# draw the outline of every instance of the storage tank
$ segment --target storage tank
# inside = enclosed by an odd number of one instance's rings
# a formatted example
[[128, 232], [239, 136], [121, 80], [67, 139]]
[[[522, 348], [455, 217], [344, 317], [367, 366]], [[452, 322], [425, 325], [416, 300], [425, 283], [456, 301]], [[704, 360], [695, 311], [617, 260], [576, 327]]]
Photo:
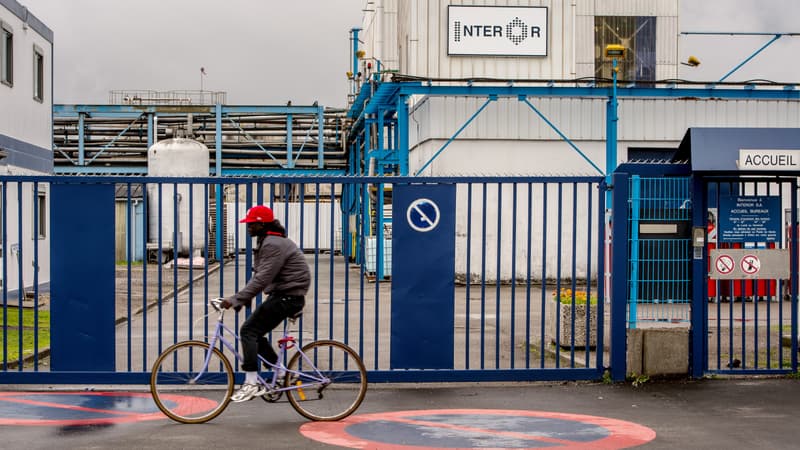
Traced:
[[[148, 204], [148, 243], [152, 247], [159, 241], [159, 204], [161, 204], [161, 220], [160, 224], [162, 249], [166, 250], [171, 248], [181, 256], [189, 255], [196, 256], [203, 248], [205, 241], [205, 229], [206, 199], [203, 184], [188, 184], [192, 181], [187, 179], [185, 183], [165, 183], [151, 182], [147, 184]], [[207, 146], [195, 140], [183, 138], [174, 138], [158, 142], [148, 149], [148, 177], [178, 177], [182, 178], [207, 177], [209, 169], [209, 150]], [[189, 217], [190, 207], [190, 189], [192, 202], [192, 218]], [[192, 243], [189, 242], [189, 226], [192, 226]]]

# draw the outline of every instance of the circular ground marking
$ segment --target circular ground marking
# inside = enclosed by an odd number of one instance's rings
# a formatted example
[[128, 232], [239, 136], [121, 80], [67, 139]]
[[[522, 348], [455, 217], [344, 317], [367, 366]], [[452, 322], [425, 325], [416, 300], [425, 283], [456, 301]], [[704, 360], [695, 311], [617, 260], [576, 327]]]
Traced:
[[[58, 426], [108, 424], [166, 419], [165, 415], [157, 408], [150, 393], [110, 392], [94, 392], [79, 391], [75, 392], [0, 392], [0, 425]], [[196, 397], [181, 395], [168, 395], [167, 401], [174, 402], [186, 413], [197, 412], [213, 409], [217, 403]]]
[[535, 411], [465, 409], [431, 410], [403, 411], [352, 416], [339, 422], [313, 422], [302, 425], [300, 430], [303, 435], [311, 439], [329, 444], [352, 448], [379, 448], [387, 450], [445, 448], [474, 449], [583, 449], [620, 449], [644, 444], [654, 439], [656, 434], [652, 429], [630, 422], [594, 416]]

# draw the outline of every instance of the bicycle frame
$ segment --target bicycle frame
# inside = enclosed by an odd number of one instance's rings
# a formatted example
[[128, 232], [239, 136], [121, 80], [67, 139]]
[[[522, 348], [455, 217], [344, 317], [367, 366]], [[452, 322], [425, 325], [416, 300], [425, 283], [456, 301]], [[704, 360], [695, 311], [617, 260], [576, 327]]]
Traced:
[[[302, 375], [304, 384], [312, 384], [324, 387], [330, 383], [330, 379], [322, 374], [308, 356], [302, 350], [292, 337], [284, 332], [284, 338], [279, 340], [279, 346], [280, 354], [277, 364], [273, 364], [258, 355], [258, 359], [269, 367], [273, 373], [271, 381], [266, 380], [257, 372], [257, 379], [273, 393], [303, 389], [305, 386], [297, 385], [278, 387], [277, 373], [281, 370], [287, 375], [291, 374], [298, 376]], [[243, 363], [243, 357], [224, 336], [225, 330], [238, 340], [239, 336], [235, 332], [225, 325], [223, 321], [225, 310], [219, 313], [214, 333], [209, 343], [209, 350], [205, 356], [203, 366], [193, 381], [197, 381], [207, 370], [213, 349], [217, 346], [218, 342], [233, 353], [239, 363]], [[309, 370], [304, 372], [288, 369], [282, 361], [286, 356], [288, 347], [285, 342], [295, 342], [296, 351], [300, 354], [303, 361], [309, 365]]]

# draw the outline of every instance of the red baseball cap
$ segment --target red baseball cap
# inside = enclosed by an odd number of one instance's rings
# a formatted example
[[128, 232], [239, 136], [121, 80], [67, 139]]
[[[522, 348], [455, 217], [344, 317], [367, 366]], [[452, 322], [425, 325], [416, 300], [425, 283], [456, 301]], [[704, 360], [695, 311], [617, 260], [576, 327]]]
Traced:
[[268, 223], [274, 221], [274, 216], [273, 212], [269, 207], [262, 205], [257, 205], [250, 208], [247, 212], [246, 216], [238, 222], [243, 223], [250, 223], [257, 222]]

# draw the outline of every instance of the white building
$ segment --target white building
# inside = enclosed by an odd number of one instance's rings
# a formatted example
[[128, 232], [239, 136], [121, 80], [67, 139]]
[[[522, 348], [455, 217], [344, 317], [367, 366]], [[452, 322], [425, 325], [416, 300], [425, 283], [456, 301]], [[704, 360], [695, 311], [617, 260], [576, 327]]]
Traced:
[[[51, 174], [53, 167], [52, 141], [53, 77], [53, 32], [24, 6], [14, 0], [0, 0], [0, 148], [2, 159], [0, 163], [0, 175], [34, 175]], [[8, 182], [3, 188], [6, 203], [1, 207], [0, 224], [6, 223], [5, 235], [8, 242], [3, 242], [0, 258], [7, 259], [5, 264], [0, 263], [0, 278], [5, 265], [5, 287], [11, 292], [19, 289], [20, 267], [24, 288], [30, 288], [34, 281], [34, 270], [38, 263], [38, 281], [40, 285], [48, 283], [50, 279], [50, 247], [49, 200], [48, 186], [44, 183], [27, 183]], [[21, 215], [22, 227], [17, 221]], [[38, 223], [34, 227], [34, 217]]]
[[[620, 44], [627, 49], [627, 56], [619, 59], [619, 79], [650, 87], [678, 77], [679, 57], [679, 0], [603, 0], [493, 0], [479, 2], [460, 0], [369, 0], [359, 37], [364, 55], [359, 68], [365, 76], [380, 63], [381, 70], [415, 77], [435, 85], [493, 85], [542, 85], [547, 80], [572, 80], [577, 87], [612, 79], [611, 60], [603, 55], [607, 44]], [[489, 104], [438, 157], [434, 156], [487, 101], [486, 97], [419, 96], [409, 99], [409, 173], [424, 176], [479, 175], [597, 175], [606, 172], [606, 98], [554, 97], [527, 99], [598, 168], [593, 167], [526, 104], [516, 98], [501, 97]], [[617, 162], [670, 157], [689, 127], [800, 127], [800, 102], [783, 100], [644, 98], [620, 98], [619, 103]], [[510, 250], [506, 248], [501, 277], [507, 280]], [[548, 252], [548, 265], [555, 265], [555, 252]], [[487, 242], [494, 242], [497, 238], [490, 226]], [[457, 234], [464, 234], [464, 220], [457, 223]], [[457, 255], [456, 265], [462, 268], [463, 253]], [[496, 194], [487, 204], [496, 204]], [[506, 203], [504, 217], [511, 208]]]

